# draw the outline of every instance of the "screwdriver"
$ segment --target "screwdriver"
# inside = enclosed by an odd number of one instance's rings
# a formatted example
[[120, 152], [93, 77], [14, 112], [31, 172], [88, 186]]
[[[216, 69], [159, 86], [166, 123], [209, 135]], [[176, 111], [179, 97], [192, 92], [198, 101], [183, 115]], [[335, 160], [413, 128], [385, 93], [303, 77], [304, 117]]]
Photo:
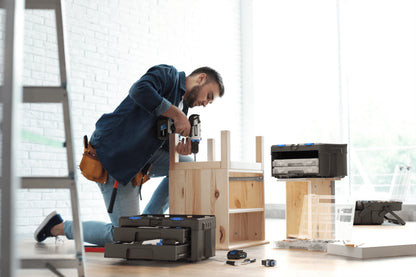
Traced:
[[113, 206], [114, 208], [115, 199], [117, 194], [118, 184], [119, 186], [118, 181], [115, 181], [114, 184], [112, 193], [111, 198], [108, 209], [108, 213], [112, 213], [113, 211]]

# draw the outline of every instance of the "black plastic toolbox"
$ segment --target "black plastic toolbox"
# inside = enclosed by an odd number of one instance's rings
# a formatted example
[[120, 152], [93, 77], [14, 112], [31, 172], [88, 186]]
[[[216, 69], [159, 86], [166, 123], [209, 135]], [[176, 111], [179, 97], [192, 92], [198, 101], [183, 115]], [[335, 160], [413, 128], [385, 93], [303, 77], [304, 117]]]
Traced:
[[[162, 260], [173, 261], [185, 259], [192, 262], [215, 256], [215, 230], [216, 224], [214, 215], [136, 215], [138, 216], [120, 217], [119, 222], [119, 227], [114, 227], [114, 236], [113, 238], [116, 243], [106, 243], [104, 257], [113, 258], [136, 259]], [[155, 245], [148, 245], [145, 241], [160, 239], [160, 242]]]
[[304, 178], [308, 177], [315, 178], [341, 178], [347, 176], [347, 144], [332, 144], [310, 143], [303, 144], [280, 144], [271, 146], [271, 154], [272, 176], [278, 178]]

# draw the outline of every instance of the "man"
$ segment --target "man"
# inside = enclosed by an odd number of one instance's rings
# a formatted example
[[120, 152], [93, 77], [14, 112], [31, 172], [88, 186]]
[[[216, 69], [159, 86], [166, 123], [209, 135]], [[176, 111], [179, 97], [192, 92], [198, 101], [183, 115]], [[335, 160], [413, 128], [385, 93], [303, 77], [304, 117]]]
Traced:
[[[129, 94], [112, 113], [105, 114], [96, 122], [96, 128], [91, 137], [90, 144], [85, 146], [86, 150], [92, 158], [88, 160], [95, 164], [86, 168], [94, 168], [101, 167], [103, 173], [98, 176], [93, 172], [93, 177], [88, 179], [96, 181], [102, 193], [106, 207], [109, 207], [115, 181], [119, 184], [113, 212], [109, 214], [112, 223], [90, 221], [82, 223], [84, 237], [84, 241], [102, 246], [107, 242], [113, 242], [113, 227], [118, 225], [118, 217], [139, 214], [139, 198], [141, 185], [137, 185], [137, 176], [144, 177], [139, 173], [146, 173], [151, 164], [150, 177], [158, 177], [165, 176], [153, 194], [151, 199], [142, 213], [147, 214], [163, 214], [168, 207], [169, 142], [156, 139], [156, 122], [162, 116], [173, 119], [176, 133], [186, 137], [190, 132], [190, 124], [187, 116], [188, 108], [199, 106], [205, 106], [224, 94], [224, 87], [221, 76], [214, 70], [208, 67], [200, 67], [187, 76], [172, 66], [164, 65], [159, 65], [151, 68], [130, 88]], [[35, 232], [35, 239], [39, 242], [51, 236], [65, 235], [69, 239], [73, 239], [72, 221], [63, 221], [59, 214], [53, 212], [44, 219]], [[180, 161], [190, 161], [191, 145], [188, 140], [182, 139], [175, 148], [180, 155]], [[80, 165], [82, 172], [86, 166], [82, 167], [84, 158]], [[91, 176], [84, 172], [83, 176]]]

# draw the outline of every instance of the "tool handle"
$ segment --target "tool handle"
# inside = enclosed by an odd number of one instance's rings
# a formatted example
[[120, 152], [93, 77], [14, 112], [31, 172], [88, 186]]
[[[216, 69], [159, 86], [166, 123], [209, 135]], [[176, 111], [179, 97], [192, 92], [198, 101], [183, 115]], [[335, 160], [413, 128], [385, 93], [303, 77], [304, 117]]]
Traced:
[[108, 213], [112, 213], [113, 211], [113, 209], [117, 193], [118, 186], [118, 182], [116, 181], [115, 181], [111, 197], [108, 209]]
[[86, 151], [88, 148], [88, 139], [87, 135], [84, 135], [84, 147]]

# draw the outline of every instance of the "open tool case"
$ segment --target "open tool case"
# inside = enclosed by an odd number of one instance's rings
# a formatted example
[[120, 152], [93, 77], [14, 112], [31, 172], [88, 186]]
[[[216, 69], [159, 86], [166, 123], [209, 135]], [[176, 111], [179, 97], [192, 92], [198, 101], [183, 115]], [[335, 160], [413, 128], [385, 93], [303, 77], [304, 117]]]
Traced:
[[355, 208], [354, 225], [377, 225], [382, 224], [385, 220], [391, 223], [405, 225], [405, 221], [396, 214], [395, 212], [401, 211], [402, 207], [402, 203], [404, 203], [410, 183], [411, 172], [412, 168], [408, 165], [398, 164], [395, 168], [388, 198], [381, 200], [357, 200]]
[[337, 177], [341, 178], [347, 176], [347, 144], [330, 144], [306, 143], [304, 144], [285, 144], [273, 145], [271, 148], [272, 170], [272, 176], [278, 178], [333, 178]]
[[[192, 262], [206, 259], [215, 255], [215, 216], [211, 215], [137, 215], [139, 216], [120, 217], [119, 222], [119, 227], [114, 227], [114, 234], [113, 238], [116, 243], [106, 243], [104, 257], [113, 258], [136, 259], [161, 260], [170, 261], [183, 260], [187, 260]], [[157, 244], [149, 244], [148, 241], [156, 240], [161, 239]]]
[[[398, 201], [356, 201], [354, 220], [354, 225], [380, 225], [386, 220], [392, 223], [403, 225], [405, 225], [405, 221], [398, 216], [394, 211], [400, 211], [402, 208], [402, 202]], [[389, 214], [394, 217], [387, 217], [388, 213]]]

